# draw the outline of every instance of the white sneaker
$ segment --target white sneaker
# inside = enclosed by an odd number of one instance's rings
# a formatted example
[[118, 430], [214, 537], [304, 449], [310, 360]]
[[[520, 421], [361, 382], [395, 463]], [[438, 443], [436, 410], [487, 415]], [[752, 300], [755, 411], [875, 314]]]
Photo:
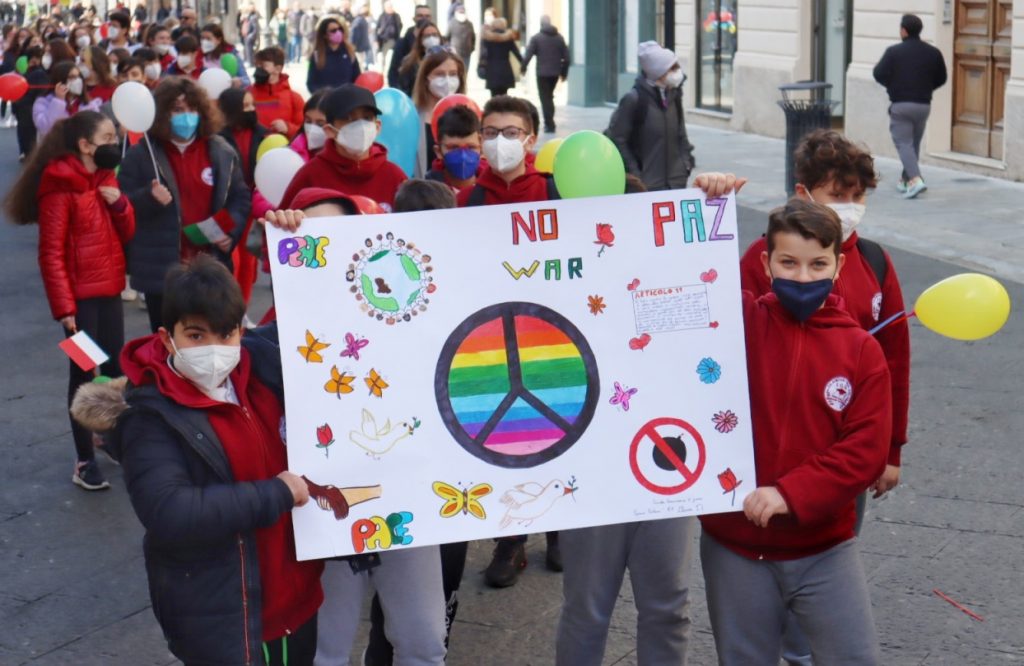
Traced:
[[130, 302], [136, 300], [139, 295], [137, 291], [128, 286], [121, 292], [121, 297], [122, 301]]

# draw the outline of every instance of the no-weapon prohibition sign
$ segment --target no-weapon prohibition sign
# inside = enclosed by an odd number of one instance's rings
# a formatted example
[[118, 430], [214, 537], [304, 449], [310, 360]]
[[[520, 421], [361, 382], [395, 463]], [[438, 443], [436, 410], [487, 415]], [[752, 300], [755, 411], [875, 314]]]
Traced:
[[[639, 483], [652, 492], [664, 495], [678, 494], [692, 486], [700, 476], [706, 461], [705, 445], [701, 436], [694, 427], [681, 419], [669, 417], [660, 417], [650, 421], [640, 428], [632, 440], [629, 453], [631, 470]], [[638, 457], [640, 444], [648, 440], [653, 447], [652, 453], [659, 452], [682, 478], [682, 484], [667, 486], [657, 485], [645, 477], [639, 466]], [[697, 462], [692, 471], [666, 440], [670, 438], [678, 438], [686, 443], [685, 434], [695, 442], [697, 451]]]

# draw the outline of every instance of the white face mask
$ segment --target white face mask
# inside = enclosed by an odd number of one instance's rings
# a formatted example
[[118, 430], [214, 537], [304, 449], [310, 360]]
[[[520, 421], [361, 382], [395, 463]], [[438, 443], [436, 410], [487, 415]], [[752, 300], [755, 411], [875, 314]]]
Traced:
[[866, 204], [850, 203], [831, 203], [826, 205], [837, 213], [840, 219], [843, 233], [843, 240], [845, 241], [850, 237], [861, 220], [866, 211]]
[[154, 49], [158, 55], [163, 56], [170, 52], [171, 44], [155, 44]]
[[667, 88], [674, 88], [678, 87], [683, 83], [684, 75], [681, 69], [669, 71], [665, 79]]
[[89, 78], [91, 71], [87, 65], [83, 64], [79, 64], [78, 68], [80, 73], [83, 78]]
[[368, 120], [357, 120], [349, 123], [338, 131], [336, 142], [352, 154], [361, 155], [370, 149], [377, 135], [376, 123]]
[[499, 173], [506, 173], [518, 167], [525, 157], [525, 148], [522, 142], [516, 139], [508, 139], [500, 135], [496, 138], [483, 141], [482, 151], [490, 166]]
[[78, 96], [82, 95], [83, 89], [83, 81], [80, 77], [76, 79], [70, 80], [67, 82], [68, 92], [74, 95]]
[[190, 54], [181, 54], [183, 55], [178, 55], [176, 61], [179, 68], [187, 68], [191, 66], [193, 61], [193, 56]]
[[162, 70], [158, 63], [150, 63], [145, 66], [144, 71], [144, 75], [146, 79], [153, 80], [157, 80], [160, 76]]
[[212, 52], [217, 48], [217, 44], [212, 40], [201, 40], [200, 45], [202, 50], [204, 54], [208, 54]]
[[240, 361], [241, 345], [207, 345], [178, 349], [172, 339], [171, 343], [175, 353], [174, 368], [182, 375], [205, 392], [213, 391], [222, 385]]
[[319, 150], [326, 144], [326, 135], [322, 127], [312, 123], [304, 123], [304, 130], [307, 143], [307, 147], [311, 150]]
[[467, 19], [467, 14], [464, 12], [456, 12], [455, 15], [456, 20], [460, 22], [465, 22]]
[[430, 78], [428, 87], [431, 93], [440, 99], [457, 92], [460, 84], [460, 80], [458, 76], [439, 76]]
[[53, 58], [51, 54], [45, 53], [41, 59], [41, 65], [45, 70], [49, 70], [52, 65]]
[[430, 49], [441, 45], [441, 41], [440, 37], [431, 35], [423, 38], [422, 43], [425, 50], [429, 50]]
[[76, 43], [80, 51], [81, 50], [87, 48], [91, 43], [91, 39], [85, 35], [81, 35], [76, 39]]
[[108, 27], [108, 38], [111, 40], [116, 40], [120, 35], [120, 27]]

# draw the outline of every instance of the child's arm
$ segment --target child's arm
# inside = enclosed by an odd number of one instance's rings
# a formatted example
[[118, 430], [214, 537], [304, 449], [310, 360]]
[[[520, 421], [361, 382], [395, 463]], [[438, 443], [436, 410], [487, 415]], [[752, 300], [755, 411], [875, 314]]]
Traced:
[[888, 369], [879, 346], [872, 340], [866, 340], [861, 349], [857, 376], [854, 382], [852, 399], [845, 410], [842, 427], [838, 440], [823, 452], [813, 455], [777, 480], [775, 486], [800, 524], [808, 525], [826, 521], [875, 481], [883, 472], [888, 451], [892, 419]]

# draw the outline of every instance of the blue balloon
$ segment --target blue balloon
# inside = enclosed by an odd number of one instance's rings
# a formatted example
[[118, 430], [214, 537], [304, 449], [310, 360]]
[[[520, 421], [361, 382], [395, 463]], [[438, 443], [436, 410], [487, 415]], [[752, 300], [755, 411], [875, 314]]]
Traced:
[[423, 129], [423, 124], [411, 99], [402, 91], [392, 88], [384, 88], [374, 93], [377, 106], [382, 112], [382, 127], [376, 141], [387, 148], [389, 160], [401, 168], [409, 178], [413, 176], [420, 133]]

